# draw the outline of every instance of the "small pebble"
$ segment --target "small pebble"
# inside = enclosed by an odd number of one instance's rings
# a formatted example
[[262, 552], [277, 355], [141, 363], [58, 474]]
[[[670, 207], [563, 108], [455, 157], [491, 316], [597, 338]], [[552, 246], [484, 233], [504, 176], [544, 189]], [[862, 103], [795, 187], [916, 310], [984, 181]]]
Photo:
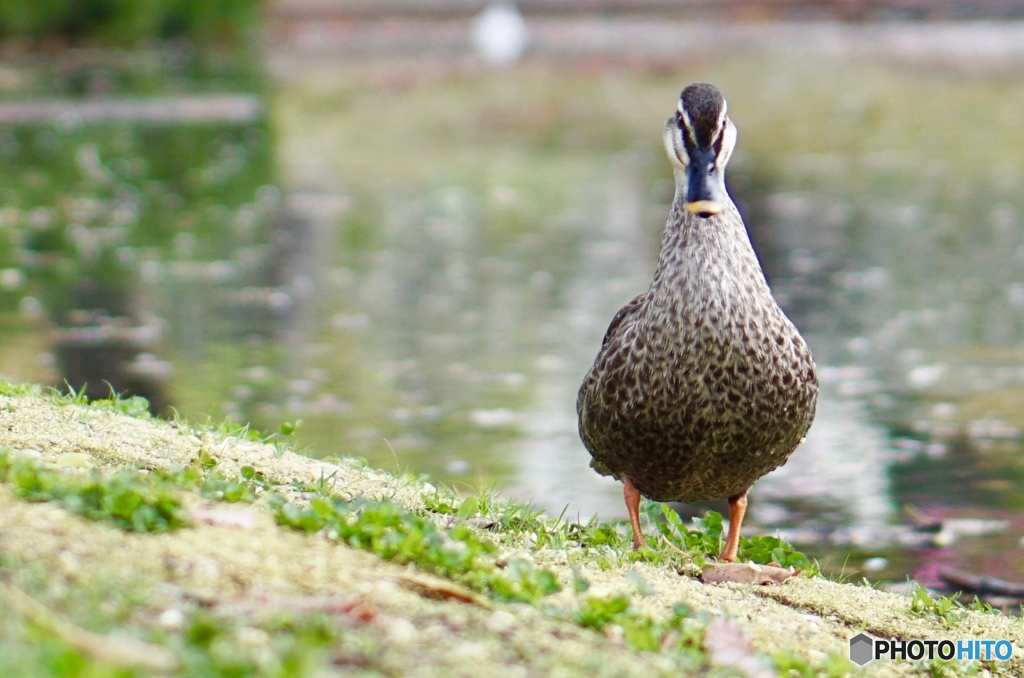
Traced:
[[459, 631], [469, 627], [470, 625], [470, 621], [468, 615], [461, 611], [456, 609], [457, 610], [451, 610], [449, 614], [447, 614], [447, 625], [455, 631]]
[[372, 595], [376, 597], [387, 598], [394, 597], [400, 588], [395, 582], [387, 580], [380, 580], [373, 583], [370, 588]]
[[185, 620], [185, 615], [181, 610], [174, 608], [169, 608], [159, 615], [158, 620], [158, 624], [164, 629], [168, 631], [175, 631], [179, 630], [183, 627]]
[[456, 644], [450, 651], [450, 656], [457, 661], [466, 663], [468, 665], [484, 661], [489, 655], [488, 649], [483, 643], [472, 641], [467, 641]]
[[261, 629], [250, 627], [245, 627], [238, 630], [236, 634], [236, 638], [240, 645], [252, 648], [256, 648], [268, 645], [270, 641], [270, 637], [268, 633]]
[[442, 641], [450, 638], [451, 632], [444, 625], [436, 624], [430, 626], [423, 630], [423, 635], [424, 641], [433, 643]]
[[484, 625], [490, 633], [507, 633], [515, 628], [518, 621], [515, 615], [504, 610], [498, 610], [488, 618]]
[[94, 466], [92, 458], [88, 454], [82, 453], [64, 453], [58, 456], [55, 461], [57, 464], [77, 468], [90, 468]]
[[386, 635], [389, 641], [399, 645], [407, 645], [413, 641], [416, 637], [418, 632], [414, 624], [410, 620], [399, 617], [387, 619], [383, 626]]

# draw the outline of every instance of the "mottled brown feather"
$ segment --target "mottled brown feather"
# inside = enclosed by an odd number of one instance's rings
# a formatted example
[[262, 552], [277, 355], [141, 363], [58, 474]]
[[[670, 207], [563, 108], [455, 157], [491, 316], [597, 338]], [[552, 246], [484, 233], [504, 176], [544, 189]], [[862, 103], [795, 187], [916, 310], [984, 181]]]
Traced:
[[[580, 436], [593, 458], [592, 466], [600, 473], [629, 478], [642, 494], [655, 500], [690, 502], [736, 496], [748, 490], [758, 478], [783, 464], [805, 436], [814, 418], [817, 395], [816, 369], [806, 342], [773, 299], [736, 207], [728, 197], [723, 211], [707, 218], [689, 213], [678, 190], [663, 236], [659, 262], [650, 288], [620, 309], [611, 322], [594, 363], [580, 387], [577, 403]], [[702, 102], [697, 113], [703, 125], [716, 117]], [[706, 144], [710, 135], [704, 128], [695, 130], [695, 136]]]

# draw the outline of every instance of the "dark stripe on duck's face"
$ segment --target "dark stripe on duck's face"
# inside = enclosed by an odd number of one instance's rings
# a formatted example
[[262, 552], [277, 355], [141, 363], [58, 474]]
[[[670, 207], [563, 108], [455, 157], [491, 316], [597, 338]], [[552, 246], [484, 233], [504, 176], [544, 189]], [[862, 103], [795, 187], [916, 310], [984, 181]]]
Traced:
[[698, 140], [696, 131], [688, 125], [686, 119], [677, 112], [676, 119], [681, 131], [681, 136], [687, 156], [691, 159], [702, 152], [710, 153], [716, 166], [722, 166], [718, 160], [721, 155], [726, 135], [727, 119], [723, 116], [721, 120], [721, 124], [707, 140]]
[[725, 125], [723, 119], [723, 125], [719, 129], [713, 145], [713, 152], [716, 166], [721, 164], [717, 161], [721, 156], [725, 135]]
[[696, 140], [695, 133], [685, 113], [676, 112], [676, 123], [681, 131], [681, 138], [683, 142], [685, 150], [689, 153], [695, 149], [698, 144]]

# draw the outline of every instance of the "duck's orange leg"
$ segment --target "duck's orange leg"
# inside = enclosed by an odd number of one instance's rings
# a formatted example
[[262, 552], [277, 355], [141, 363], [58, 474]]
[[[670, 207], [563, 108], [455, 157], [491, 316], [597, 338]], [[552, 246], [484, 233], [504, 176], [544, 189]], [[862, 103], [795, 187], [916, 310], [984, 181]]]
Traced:
[[633, 545], [635, 551], [647, 545], [642, 533], [639, 517], [639, 506], [641, 495], [639, 491], [628, 477], [623, 476], [624, 492], [625, 501], [632, 529]]
[[720, 561], [735, 562], [737, 555], [739, 543], [741, 525], [744, 517], [747, 505], [747, 492], [742, 493], [729, 498], [730, 516], [729, 530], [725, 547], [719, 557]]

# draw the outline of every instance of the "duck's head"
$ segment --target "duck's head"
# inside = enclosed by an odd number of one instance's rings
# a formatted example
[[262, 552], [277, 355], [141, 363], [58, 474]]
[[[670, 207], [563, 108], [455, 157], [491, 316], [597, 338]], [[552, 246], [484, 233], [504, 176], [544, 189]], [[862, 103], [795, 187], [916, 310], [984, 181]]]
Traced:
[[715, 86], [705, 83], [695, 83], [686, 87], [681, 93], [676, 113], [666, 121], [663, 138], [667, 153], [674, 167], [677, 187], [677, 198], [682, 197], [684, 207], [691, 213], [705, 218], [721, 212], [729, 201], [724, 182], [724, 170], [735, 145], [737, 134], [735, 126], [728, 117], [726, 100]]

